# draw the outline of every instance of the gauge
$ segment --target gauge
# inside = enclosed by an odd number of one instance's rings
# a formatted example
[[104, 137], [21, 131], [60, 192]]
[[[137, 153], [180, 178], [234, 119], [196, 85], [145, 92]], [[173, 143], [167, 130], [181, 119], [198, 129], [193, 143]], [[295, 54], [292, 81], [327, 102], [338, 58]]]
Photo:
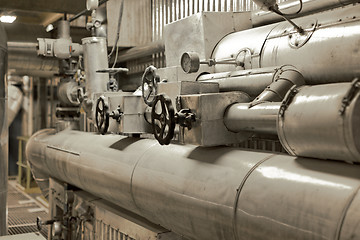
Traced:
[[193, 52], [186, 52], [182, 55], [181, 60], [181, 66], [184, 72], [189, 73], [193, 73], [198, 71], [200, 66], [200, 61], [199, 56], [197, 53]]

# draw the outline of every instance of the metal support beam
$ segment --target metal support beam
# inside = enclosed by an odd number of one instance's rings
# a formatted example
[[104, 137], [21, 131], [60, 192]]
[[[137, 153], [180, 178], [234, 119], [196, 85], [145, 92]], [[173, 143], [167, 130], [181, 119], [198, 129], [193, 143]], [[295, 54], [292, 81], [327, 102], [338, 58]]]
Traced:
[[71, 0], [53, 0], [50, 2], [46, 0], [14, 0], [10, 1], [1, 1], [1, 8], [11, 10], [15, 10], [34, 11], [47, 12], [64, 13], [75, 14], [85, 9], [86, 5], [86, 0], [79, 0], [75, 1]]

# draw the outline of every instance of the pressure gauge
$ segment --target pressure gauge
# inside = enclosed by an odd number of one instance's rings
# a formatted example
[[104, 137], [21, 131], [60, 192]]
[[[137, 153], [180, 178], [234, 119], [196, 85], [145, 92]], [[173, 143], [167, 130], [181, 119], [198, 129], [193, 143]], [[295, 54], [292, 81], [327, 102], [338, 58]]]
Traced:
[[182, 55], [181, 60], [181, 66], [184, 72], [189, 73], [193, 73], [198, 71], [200, 66], [200, 61], [199, 56], [197, 53], [193, 52], [186, 52]]

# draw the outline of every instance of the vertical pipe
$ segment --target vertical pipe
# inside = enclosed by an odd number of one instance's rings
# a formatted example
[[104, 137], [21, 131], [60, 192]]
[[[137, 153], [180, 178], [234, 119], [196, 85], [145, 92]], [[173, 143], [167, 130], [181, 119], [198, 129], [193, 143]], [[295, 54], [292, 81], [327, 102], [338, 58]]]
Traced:
[[6, 91], [7, 87], [5, 75], [7, 70], [7, 37], [3, 25], [0, 24], [0, 236], [7, 234], [7, 187], [8, 165], [8, 135], [7, 112], [7, 100]]

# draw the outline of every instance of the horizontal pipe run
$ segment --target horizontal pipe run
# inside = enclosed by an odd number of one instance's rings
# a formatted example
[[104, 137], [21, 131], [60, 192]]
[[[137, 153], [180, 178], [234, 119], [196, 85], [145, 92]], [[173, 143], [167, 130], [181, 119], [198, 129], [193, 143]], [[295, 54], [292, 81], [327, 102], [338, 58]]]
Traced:
[[29, 141], [27, 147], [27, 158], [32, 165], [34, 173], [40, 172], [39, 178], [53, 177], [80, 188], [137, 214], [176, 233], [191, 239], [237, 240], [244, 239], [331, 239], [340, 232], [338, 239], [342, 240], [349, 235], [356, 239], [360, 237], [360, 232], [357, 227], [359, 221], [348, 209], [358, 209], [360, 201], [348, 202], [352, 198], [357, 199], [360, 185], [359, 166], [336, 162], [331, 162], [308, 158], [298, 158], [290, 156], [240, 150], [228, 147], [203, 148], [190, 145], [176, 145], [160, 146], [155, 140], [131, 138], [117, 135], [101, 135], [76, 131], [63, 131], [55, 134], [50, 130], [44, 130], [34, 135]]
[[133, 60], [144, 57], [151, 56], [151, 55], [156, 53], [163, 52], [165, 49], [164, 41], [159, 40], [159, 41], [152, 42], [146, 45], [138, 46], [132, 48], [127, 50], [120, 51], [118, 56], [117, 63]]
[[269, 67], [271, 68], [254, 69], [229, 72], [222, 73], [208, 74], [202, 75], [196, 80], [203, 82], [214, 82], [219, 84], [219, 88], [221, 92], [234, 91], [240, 91], [245, 92], [253, 98], [257, 96], [269, 85], [273, 82], [275, 74], [278, 68], [276, 67]]
[[247, 131], [256, 133], [277, 134], [277, 127], [276, 122], [281, 103], [273, 102], [275, 103], [263, 103], [253, 106], [249, 103], [239, 103], [231, 105], [226, 111], [224, 117], [224, 123], [228, 130], [234, 132], [238, 132]]
[[[308, 0], [303, 2], [303, 6], [301, 10], [298, 14], [294, 15], [294, 17], [299, 17], [304, 16], [331, 9], [343, 6], [349, 4], [358, 2], [358, 0]], [[271, 11], [257, 10], [252, 12], [252, 22], [254, 27], [256, 27], [276, 22], [283, 21], [283, 18], [279, 15]], [[300, 8], [299, 0], [289, 0], [278, 4], [280, 12], [287, 14], [292, 14], [297, 12]]]

